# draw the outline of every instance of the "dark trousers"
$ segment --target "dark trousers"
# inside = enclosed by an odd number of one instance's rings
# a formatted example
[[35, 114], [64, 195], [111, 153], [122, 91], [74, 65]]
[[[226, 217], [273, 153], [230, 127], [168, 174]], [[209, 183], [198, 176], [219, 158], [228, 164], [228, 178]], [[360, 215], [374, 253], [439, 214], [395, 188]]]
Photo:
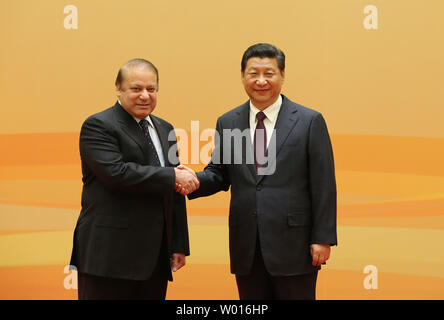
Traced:
[[316, 292], [317, 270], [311, 273], [291, 276], [273, 276], [268, 273], [264, 264], [260, 246], [259, 239], [257, 239], [254, 261], [250, 273], [246, 275], [236, 275], [236, 279], [240, 300], [316, 300]]
[[166, 247], [163, 243], [161, 250], [156, 266], [150, 278], [146, 280], [142, 281], [122, 279], [116, 279], [91, 275], [89, 274], [78, 272], [78, 299], [81, 300], [165, 300], [169, 275], [169, 257], [166, 250]]

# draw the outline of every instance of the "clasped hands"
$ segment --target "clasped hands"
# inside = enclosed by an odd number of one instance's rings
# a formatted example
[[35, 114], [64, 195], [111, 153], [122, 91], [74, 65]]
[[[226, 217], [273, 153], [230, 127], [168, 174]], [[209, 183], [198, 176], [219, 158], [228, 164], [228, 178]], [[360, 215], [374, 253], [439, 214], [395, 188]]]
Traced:
[[196, 174], [193, 170], [183, 165], [180, 165], [174, 168], [175, 172], [175, 191], [183, 195], [187, 195], [192, 192], [198, 189], [200, 184]]

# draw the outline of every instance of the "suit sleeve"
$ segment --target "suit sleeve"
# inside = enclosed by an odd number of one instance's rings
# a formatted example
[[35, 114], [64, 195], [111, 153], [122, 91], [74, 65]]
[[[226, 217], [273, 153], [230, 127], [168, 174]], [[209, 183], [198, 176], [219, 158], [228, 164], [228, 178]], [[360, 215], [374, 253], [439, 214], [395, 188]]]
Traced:
[[164, 194], [173, 190], [175, 182], [174, 168], [167, 168], [151, 166], [130, 162], [124, 162], [116, 136], [112, 134], [112, 129], [101, 120], [95, 117], [90, 117], [83, 124], [80, 135], [80, 154], [82, 159], [86, 165], [102, 183], [110, 188], [130, 192], [142, 194]]
[[219, 119], [217, 122], [215, 135], [214, 137], [215, 147], [212, 153], [210, 163], [205, 168], [203, 172], [196, 173], [200, 182], [200, 188], [187, 196], [190, 200], [195, 198], [209, 196], [221, 191], [227, 191], [229, 188], [231, 183], [227, 171], [227, 166], [223, 164], [223, 144], [224, 146], [222, 131], [222, 126]]
[[309, 136], [309, 148], [308, 152], [309, 158], [309, 172], [310, 190], [312, 206], [312, 221], [311, 244], [326, 244], [337, 245], [337, 232], [336, 227], [337, 205], [337, 196], [333, 153], [330, 138], [324, 118], [318, 113], [311, 122]]
[[[173, 202], [172, 215], [173, 237], [172, 249], [172, 253], [182, 253], [186, 255], [186, 256], [190, 255], [189, 241], [189, 237], [187, 219], [186, 201], [184, 196], [177, 192], [173, 191], [172, 202]], [[171, 142], [170, 147], [171, 152], [175, 154], [174, 159], [168, 159], [168, 161], [172, 160], [171, 165], [175, 166], [180, 164], [179, 159], [177, 145], [177, 139], [175, 133]], [[174, 128], [170, 127], [170, 132], [174, 132]]]
[[173, 234], [172, 253], [183, 253], [188, 256], [190, 255], [189, 242], [189, 238], [187, 221], [187, 217], [185, 197], [178, 193], [174, 192], [173, 199], [173, 214], [172, 218], [173, 222]]

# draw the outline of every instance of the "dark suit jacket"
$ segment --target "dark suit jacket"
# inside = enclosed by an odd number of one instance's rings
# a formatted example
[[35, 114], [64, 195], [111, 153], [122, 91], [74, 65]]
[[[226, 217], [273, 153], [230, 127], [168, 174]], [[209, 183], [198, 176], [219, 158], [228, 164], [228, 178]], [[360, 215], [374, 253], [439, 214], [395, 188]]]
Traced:
[[[231, 197], [229, 215], [229, 231], [231, 272], [239, 275], [248, 274], [253, 262], [257, 232], [260, 240], [264, 262], [268, 271], [275, 276], [286, 276], [307, 273], [320, 268], [313, 267], [310, 249], [310, 244], [337, 244], [336, 227], [336, 187], [333, 156], [331, 144], [325, 121], [320, 113], [297, 104], [283, 96], [283, 102], [276, 123], [276, 147], [275, 170], [273, 174], [258, 176], [253, 162], [248, 160], [248, 150], [252, 151], [251, 137], [249, 131], [249, 101], [223, 115], [218, 119], [216, 129], [221, 140], [216, 141], [211, 161], [203, 172], [198, 173], [200, 188], [189, 195], [190, 199], [210, 195], [222, 190], [227, 191], [231, 185]], [[248, 130], [242, 145], [242, 158], [234, 164], [235, 156], [238, 152], [234, 152], [234, 142], [223, 135], [223, 129], [233, 129]], [[218, 162], [217, 154], [221, 155]], [[227, 153], [227, 147], [232, 151]]]
[[[176, 136], [173, 141], [168, 141], [168, 135], [173, 129], [172, 124], [150, 114], [162, 145], [165, 162], [165, 167], [152, 166], [153, 156], [141, 128], [131, 115], [116, 102], [116, 105], [90, 117], [83, 124], [80, 135], [80, 149], [83, 177], [82, 208], [75, 230], [71, 264], [77, 267], [78, 271], [99, 276], [124, 279], [145, 280], [149, 278], [156, 264], [162, 243], [163, 231], [167, 231], [168, 253], [184, 253], [189, 256], [189, 247], [185, 198], [174, 191], [175, 177], [173, 166], [178, 164]], [[177, 161], [169, 162], [168, 156], [169, 149]]]

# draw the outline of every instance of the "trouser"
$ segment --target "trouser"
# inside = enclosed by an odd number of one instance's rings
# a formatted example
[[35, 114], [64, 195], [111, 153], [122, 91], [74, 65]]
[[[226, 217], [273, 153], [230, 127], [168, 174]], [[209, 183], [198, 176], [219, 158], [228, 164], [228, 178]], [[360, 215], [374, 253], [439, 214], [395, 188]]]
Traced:
[[261, 252], [259, 238], [257, 238], [256, 243], [255, 255], [253, 265], [249, 274], [245, 275], [236, 275], [236, 279], [240, 300], [316, 300], [316, 292], [317, 270], [310, 273], [290, 276], [273, 276], [269, 274], [265, 266]]

